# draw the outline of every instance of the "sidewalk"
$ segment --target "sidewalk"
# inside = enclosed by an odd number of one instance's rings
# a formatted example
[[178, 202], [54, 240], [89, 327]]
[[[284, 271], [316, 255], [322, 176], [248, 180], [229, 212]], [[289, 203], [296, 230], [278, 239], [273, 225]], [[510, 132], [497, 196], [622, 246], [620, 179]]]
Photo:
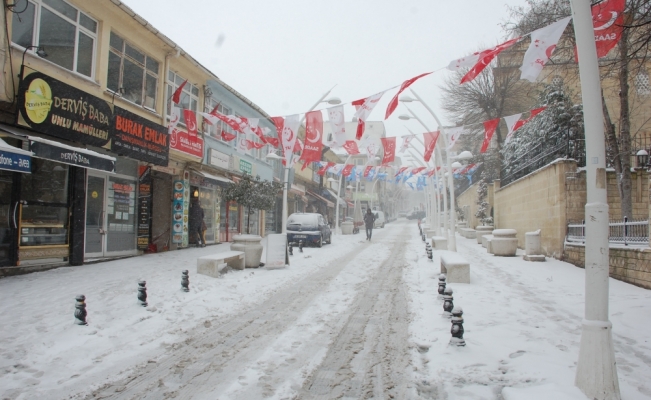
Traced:
[[[366, 245], [363, 235], [333, 236], [333, 244], [294, 252], [290, 267], [276, 270], [252, 269], [231, 272], [217, 279], [196, 274], [196, 257], [229, 250], [229, 244], [160, 253], [78, 267], [70, 267], [0, 279], [0, 398], [16, 399], [47, 398], [49, 393], [65, 391], [71, 396], [93, 385], [101, 385], [115, 370], [122, 371], [137, 363], [147, 363], [150, 355], [169, 351], [188, 338], [188, 331], [197, 325], [212, 326], [221, 318], [250, 309], [267, 297], [321, 268], [344, 253]], [[415, 221], [399, 220], [374, 233], [374, 241], [385, 233], [390, 238], [393, 225], [413, 224], [411, 237], [404, 239], [408, 250], [402, 269], [410, 301], [410, 350], [413, 362], [413, 379], [422, 398], [442, 396], [452, 399], [496, 399], [500, 394], [506, 399], [586, 399], [573, 385], [580, 338], [584, 296], [584, 270], [550, 258], [544, 263], [524, 262], [521, 257], [500, 258], [490, 255], [474, 241], [457, 236], [458, 252], [469, 260], [471, 267], [471, 284], [449, 284], [454, 291], [454, 304], [463, 307], [466, 347], [450, 347], [450, 320], [441, 317], [442, 301], [437, 298], [438, 258], [434, 251], [434, 262], [427, 260]], [[622, 399], [651, 399], [651, 347], [649, 343], [651, 327], [651, 292], [619, 281], [610, 280], [610, 311]], [[82, 293], [87, 297], [88, 326], [74, 325], [74, 297]], [[147, 280], [148, 307], [141, 307], [136, 300], [138, 279]], [[190, 272], [190, 293], [180, 291], [181, 272], [184, 268]]]

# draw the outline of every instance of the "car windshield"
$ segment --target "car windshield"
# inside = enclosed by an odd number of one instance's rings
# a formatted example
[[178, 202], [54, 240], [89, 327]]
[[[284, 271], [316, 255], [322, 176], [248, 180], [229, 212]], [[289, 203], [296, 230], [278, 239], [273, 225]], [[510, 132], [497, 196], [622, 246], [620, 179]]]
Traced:
[[291, 215], [288, 219], [287, 224], [290, 225], [316, 225], [316, 223], [317, 219], [315, 215], [304, 214], [300, 215], [301, 214], [297, 215]]

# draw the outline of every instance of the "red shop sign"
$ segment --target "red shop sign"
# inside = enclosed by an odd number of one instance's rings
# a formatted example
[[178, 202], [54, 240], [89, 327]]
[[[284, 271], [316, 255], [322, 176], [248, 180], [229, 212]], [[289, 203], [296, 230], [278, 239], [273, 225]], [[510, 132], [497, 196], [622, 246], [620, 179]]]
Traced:
[[192, 137], [186, 132], [175, 129], [173, 129], [170, 139], [170, 148], [195, 156], [203, 159], [204, 152], [203, 151], [204, 146], [204, 142], [202, 138], [198, 137]]

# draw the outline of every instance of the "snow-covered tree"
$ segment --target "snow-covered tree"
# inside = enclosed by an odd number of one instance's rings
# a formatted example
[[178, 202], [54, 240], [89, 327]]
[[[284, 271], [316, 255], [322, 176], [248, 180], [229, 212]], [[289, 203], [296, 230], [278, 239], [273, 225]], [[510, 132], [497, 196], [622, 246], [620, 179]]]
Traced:
[[486, 179], [482, 178], [479, 183], [477, 187], [478, 198], [477, 203], [478, 207], [474, 217], [478, 218], [481, 221], [482, 225], [492, 225], [493, 219], [488, 212], [490, 205], [487, 200], [488, 189]]
[[223, 196], [226, 201], [234, 201], [247, 209], [247, 214], [246, 233], [249, 234], [249, 217], [253, 210], [270, 210], [274, 207], [277, 193], [282, 187], [282, 183], [261, 180], [259, 176], [254, 179], [246, 173], [238, 182], [230, 185], [224, 191]]

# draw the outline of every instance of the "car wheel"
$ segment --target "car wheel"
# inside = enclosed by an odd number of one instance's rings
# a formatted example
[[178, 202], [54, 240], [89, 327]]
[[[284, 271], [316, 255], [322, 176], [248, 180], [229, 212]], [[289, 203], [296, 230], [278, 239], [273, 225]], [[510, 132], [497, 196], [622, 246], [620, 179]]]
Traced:
[[317, 247], [320, 248], [322, 247], [323, 243], [323, 237], [321, 234], [319, 237], [319, 241], [317, 243]]
[[328, 237], [327, 241], [326, 242], [327, 244], [331, 244], [331, 233]]

